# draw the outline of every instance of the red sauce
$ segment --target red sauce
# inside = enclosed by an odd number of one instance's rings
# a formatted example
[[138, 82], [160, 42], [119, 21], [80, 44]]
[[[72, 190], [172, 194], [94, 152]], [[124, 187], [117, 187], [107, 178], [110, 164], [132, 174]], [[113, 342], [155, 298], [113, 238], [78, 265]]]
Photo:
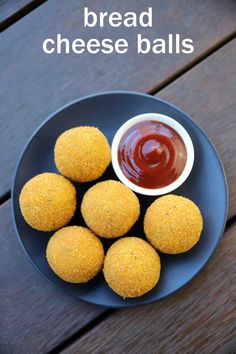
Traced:
[[145, 121], [136, 124], [125, 133], [121, 139], [118, 150], [118, 162], [125, 177], [135, 184], [141, 187], [152, 189], [164, 187], [174, 182], [182, 173], [186, 164], [187, 157], [187, 153], [185, 145], [178, 133], [169, 126], [163, 123], [155, 121]]

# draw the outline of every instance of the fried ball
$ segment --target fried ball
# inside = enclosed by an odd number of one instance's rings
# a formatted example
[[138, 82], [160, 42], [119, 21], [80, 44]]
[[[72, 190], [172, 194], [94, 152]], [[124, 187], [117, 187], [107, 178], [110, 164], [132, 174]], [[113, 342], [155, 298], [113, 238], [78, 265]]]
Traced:
[[199, 209], [190, 199], [175, 195], [166, 195], [154, 201], [147, 210], [144, 220], [144, 231], [147, 238], [156, 249], [164, 253], [171, 254], [177, 254], [185, 252], [191, 249], [199, 240], [203, 226], [203, 220]]
[[29, 180], [24, 186], [21, 191], [19, 199], [20, 208], [25, 221], [33, 228], [42, 231], [52, 231], [60, 228], [66, 225], [72, 218], [76, 209], [76, 192], [75, 188], [70, 181], [63, 177], [53, 173], [42, 173]]
[[139, 201], [135, 194], [127, 187], [118, 181], [108, 180], [96, 184], [89, 189], [85, 194], [82, 201], [81, 208], [82, 215], [88, 227], [99, 236], [107, 238], [113, 238], [121, 236], [127, 233], [137, 220], [140, 213], [140, 208]]
[[90, 230], [84, 227], [74, 226], [68, 226], [57, 231], [51, 238], [48, 243], [46, 251], [46, 256], [49, 264], [53, 271], [63, 280], [72, 283], [85, 283], [95, 277], [102, 268], [104, 259], [104, 252], [102, 243]]
[[111, 161], [111, 155], [109, 143], [106, 138], [97, 128], [93, 127], [81, 126], [66, 131], [60, 135], [56, 142], [54, 150], [54, 157], [56, 165], [61, 174], [77, 182], [89, 182], [98, 179], [104, 173]]
[[112, 290], [119, 295], [125, 298], [129, 298], [141, 296], [153, 289], [159, 280], [161, 267], [159, 255], [149, 243], [138, 237], [125, 237], [115, 242], [109, 249], [105, 258], [103, 272], [107, 283]]

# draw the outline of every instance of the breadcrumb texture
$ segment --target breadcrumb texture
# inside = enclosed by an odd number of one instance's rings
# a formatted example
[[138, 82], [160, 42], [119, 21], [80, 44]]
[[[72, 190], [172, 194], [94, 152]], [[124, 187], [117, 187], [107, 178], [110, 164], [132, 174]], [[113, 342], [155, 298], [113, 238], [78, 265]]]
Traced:
[[69, 226], [59, 230], [52, 236], [47, 245], [46, 256], [49, 264], [53, 271], [62, 279], [68, 282], [75, 283], [85, 283], [92, 279], [102, 269], [104, 258], [104, 252], [102, 243], [90, 230], [84, 227], [76, 226]]
[[140, 238], [136, 237], [125, 237], [115, 242], [109, 249], [105, 258], [103, 271], [106, 281], [112, 290], [119, 295], [125, 298], [140, 297], [155, 287], [159, 279], [161, 268], [160, 257], [153, 247], [147, 242]]
[[100, 177], [104, 173], [111, 161], [111, 155], [109, 143], [104, 135], [97, 128], [93, 127], [81, 126], [66, 131], [60, 135], [56, 142], [54, 150], [54, 157], [56, 165], [61, 174], [77, 182], [87, 182], [95, 180]]
[[164, 253], [171, 254], [177, 254], [185, 252], [189, 250], [199, 241], [203, 226], [203, 220], [199, 209], [190, 199], [175, 195], [167, 195], [155, 200], [147, 210], [144, 220], [144, 230], [147, 238], [155, 248]]
[[24, 186], [21, 191], [19, 199], [20, 208], [25, 221], [33, 228], [42, 231], [54, 231], [66, 225], [70, 221], [74, 214], [76, 209], [76, 191], [72, 183], [62, 176], [52, 173], [42, 173], [29, 180]]
[[99, 236], [107, 238], [113, 238], [121, 236], [127, 233], [138, 219], [140, 212], [140, 207], [138, 198], [128, 187], [117, 181], [113, 180], [109, 180], [100, 182], [90, 188], [85, 194], [82, 201], [81, 208], [82, 215], [88, 227]]

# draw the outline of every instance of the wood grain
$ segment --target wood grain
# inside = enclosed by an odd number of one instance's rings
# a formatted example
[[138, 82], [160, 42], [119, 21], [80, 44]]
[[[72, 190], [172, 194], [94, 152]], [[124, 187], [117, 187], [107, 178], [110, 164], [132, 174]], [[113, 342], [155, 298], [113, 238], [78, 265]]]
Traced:
[[[126, 0], [100, 2], [69, 0], [71, 1], [50, 0], [26, 16], [2, 33], [0, 37], [1, 44], [0, 53], [0, 80], [1, 84], [0, 97], [0, 122], [1, 126], [0, 141], [1, 146], [0, 164], [5, 167], [0, 169], [0, 195], [4, 194], [9, 190], [17, 160], [26, 142], [37, 126], [51, 113], [63, 105], [83, 95], [98, 91], [124, 89], [147, 92], [164, 83], [176, 74], [217, 46], [235, 31], [236, 13], [236, 2], [232, 0], [217, 1], [211, 0], [168, 0], [164, 1], [150, 0], [148, 4], [145, 0], [130, 0], [128, 5]], [[92, 54], [76, 55], [47, 55], [43, 53], [42, 44], [45, 38], [54, 37], [58, 32], [70, 39], [81, 37], [86, 40], [92, 37], [113, 39], [124, 37], [129, 40], [129, 52], [124, 55], [96, 55], [96, 59]], [[147, 9], [147, 6], [153, 6], [153, 20], [154, 24], [152, 29], [141, 29], [113, 28], [106, 26], [101, 29], [97, 28], [83, 29], [83, 9], [85, 5], [95, 11], [119, 11], [123, 13], [129, 10], [140, 12]], [[136, 55], [136, 36], [139, 32], [151, 39], [162, 37], [166, 39], [169, 33], [180, 33], [184, 36], [194, 40], [195, 50], [192, 55]]]
[[236, 193], [236, 146], [235, 142], [236, 132], [236, 118], [235, 114], [236, 110], [236, 73], [234, 61], [236, 54], [236, 38], [214, 54], [181, 77], [159, 93], [160, 97], [172, 102], [190, 114], [193, 118], [207, 133], [216, 147], [222, 160], [225, 170], [229, 188], [229, 210], [228, 217], [230, 218], [236, 214], [236, 201], [235, 197]]
[[[0, 120], [1, 126], [0, 139], [1, 161], [0, 178], [0, 196], [9, 189], [16, 161], [24, 144], [35, 128], [50, 113], [64, 104], [82, 95], [96, 91], [115, 89], [126, 89], [146, 91], [160, 85], [177, 72], [215, 46], [235, 30], [236, 2], [228, 0], [219, 2], [213, 0], [201, 1], [149, 1], [156, 9], [154, 30], [146, 32], [149, 37], [165, 37], [168, 32], [178, 31], [194, 39], [196, 49], [193, 56], [167, 56], [163, 57], [134, 55], [134, 45], [135, 31], [115, 30], [110, 29], [83, 31], [81, 24], [81, 9], [88, 1], [70, 1], [50, 0], [1, 34], [0, 63]], [[109, 352], [157, 352], [182, 352], [227, 352], [236, 350], [233, 333], [235, 326], [233, 320], [235, 290], [233, 286], [235, 282], [233, 271], [235, 254], [235, 226], [225, 234], [217, 254], [208, 266], [193, 283], [174, 296], [160, 303], [139, 309], [120, 311], [90, 332], [67, 351], [72, 353]], [[9, 202], [0, 208], [0, 278], [1, 282], [0, 301], [0, 353], [40, 353], [49, 351], [62, 342], [105, 310], [68, 298], [52, 286], [30, 265], [17, 242], [11, 219]], [[161, 97], [171, 100], [192, 115], [207, 131], [219, 150], [225, 165], [230, 187], [230, 216], [236, 213], [236, 208], [233, 198], [235, 191], [235, 151], [233, 138], [235, 134], [235, 96], [235, 74], [233, 65], [235, 56], [235, 42], [231, 42], [160, 93]], [[127, 37], [130, 41], [131, 50], [127, 56], [114, 55], [106, 57], [98, 55], [95, 61], [93, 56], [47, 56], [42, 54], [41, 46], [42, 40], [61, 31], [69, 38], [82, 37]], [[105, 3], [90, 3], [94, 10], [127, 10], [127, 1], [115, 2], [110, 0]], [[138, 11], [146, 8], [146, 1], [129, 0], [130, 9]]]
[[35, 7], [39, 5], [43, 1], [39, 0], [0, 0], [0, 31], [2, 27], [2, 26], [7, 23], [8, 24], [16, 18], [16, 16], [24, 16], [24, 12], [29, 8], [34, 6]]
[[235, 241], [236, 233], [236, 224], [225, 233], [216, 253], [207, 266], [192, 282], [176, 295], [159, 302], [143, 307], [119, 311], [112, 315], [64, 351], [63, 354], [84, 353], [165, 353], [232, 353], [236, 351], [236, 341], [235, 337], [236, 325], [236, 307], [235, 303], [236, 293], [235, 281], [236, 281], [234, 269], [236, 265], [236, 245]]
[[46, 352], [52, 349], [80, 329], [105, 310], [103, 308], [90, 305], [68, 297], [54, 287], [35, 270], [26, 257], [17, 239], [13, 225], [10, 208], [10, 203], [6, 202], [0, 209], [0, 280], [1, 284], [0, 297], [0, 353], [8, 354], [17, 353], [25, 354], [32, 353], [36, 354]]

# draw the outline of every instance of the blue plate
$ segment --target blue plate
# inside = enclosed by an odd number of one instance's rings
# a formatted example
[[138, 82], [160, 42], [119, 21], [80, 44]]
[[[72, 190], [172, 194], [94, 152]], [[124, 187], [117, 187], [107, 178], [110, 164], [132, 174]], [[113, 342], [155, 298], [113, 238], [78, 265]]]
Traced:
[[[69, 295], [96, 304], [112, 307], [130, 307], [149, 303], [163, 298], [175, 292], [189, 282], [204, 266], [214, 252], [224, 230], [227, 214], [227, 185], [223, 168], [217, 152], [204, 132], [182, 111], [170, 104], [159, 99], [144, 94], [128, 92], [109, 92], [86, 97], [74, 102], [51, 115], [36, 131], [28, 143], [19, 161], [15, 176], [12, 194], [12, 206], [15, 225], [19, 240], [27, 255], [39, 271], [50, 281]], [[53, 155], [54, 144], [58, 136], [64, 131], [75, 126], [86, 125], [97, 126], [106, 136], [111, 144], [114, 135], [120, 126], [133, 116], [149, 112], [155, 112], [168, 115], [182, 124], [189, 133], [193, 141], [195, 152], [195, 160], [192, 172], [186, 182], [173, 193], [185, 196], [193, 200], [199, 207], [202, 213], [204, 221], [204, 226], [201, 238], [198, 244], [189, 252], [175, 256], [161, 254], [162, 271], [160, 281], [154, 289], [145, 295], [139, 298], [124, 300], [113, 292], [107, 285], [101, 272], [96, 278], [86, 284], [72, 284], [64, 282], [53, 273], [48, 264], [45, 255], [47, 243], [52, 233], [45, 233], [37, 231], [28, 226], [22, 217], [19, 206], [19, 195], [23, 186], [29, 179], [37, 174], [48, 171], [57, 172], [54, 162]], [[155, 198], [138, 195], [141, 206], [141, 217], [129, 233], [129, 235], [144, 237], [143, 228], [143, 218], [146, 208], [152, 203]], [[78, 206], [84, 193], [92, 184], [75, 185], [78, 189]], [[111, 179], [117, 179], [111, 165], [100, 180]], [[72, 224], [84, 225], [79, 209], [71, 223]], [[106, 249], [113, 242], [109, 240], [102, 240]]]

